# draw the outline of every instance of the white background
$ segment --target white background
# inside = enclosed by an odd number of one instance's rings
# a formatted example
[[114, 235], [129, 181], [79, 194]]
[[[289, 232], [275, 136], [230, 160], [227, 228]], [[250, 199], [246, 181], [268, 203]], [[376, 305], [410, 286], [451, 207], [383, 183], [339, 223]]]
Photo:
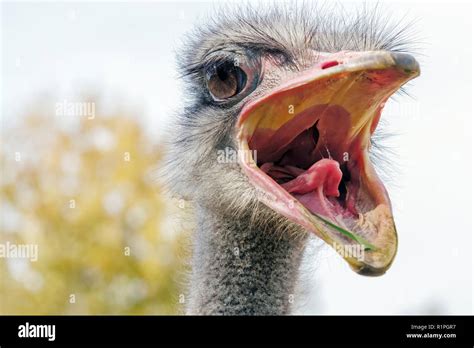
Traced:
[[[421, 64], [422, 76], [412, 82], [409, 92], [413, 97], [399, 97], [388, 105], [384, 117], [389, 121], [389, 130], [398, 134], [390, 143], [399, 156], [394, 158], [399, 170], [391, 173], [391, 182], [387, 186], [392, 198], [399, 235], [399, 251], [393, 267], [384, 277], [370, 278], [355, 275], [330, 249], [324, 249], [317, 257], [310, 253], [306, 261], [312, 290], [308, 296], [297, 298], [302, 313], [344, 314], [369, 314], [440, 313], [463, 314], [472, 313], [473, 278], [472, 235], [472, 5], [468, 3], [409, 2], [381, 2], [381, 7], [397, 18], [408, 12], [409, 18], [417, 18], [416, 30], [423, 39], [421, 54], [417, 56]], [[204, 17], [214, 5], [206, 2], [84, 3], [14, 3], [2, 3], [2, 131], [7, 131], [25, 111], [25, 107], [38, 98], [49, 97], [58, 102], [66, 99], [72, 102], [81, 92], [93, 90], [103, 98], [99, 107], [140, 109], [141, 121], [153, 135], [161, 139], [163, 126], [173, 111], [181, 107], [180, 87], [175, 68], [174, 49], [178, 48], [182, 37], [195, 23], [202, 22]], [[345, 3], [349, 9], [355, 6], [351, 3]]]

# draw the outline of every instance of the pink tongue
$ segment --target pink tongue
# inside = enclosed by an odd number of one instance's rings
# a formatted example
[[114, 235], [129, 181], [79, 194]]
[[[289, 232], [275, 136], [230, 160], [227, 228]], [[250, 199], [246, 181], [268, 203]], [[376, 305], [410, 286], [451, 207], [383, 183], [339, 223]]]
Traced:
[[274, 179], [278, 181], [293, 178], [295, 178], [281, 185], [285, 190], [292, 194], [308, 209], [313, 213], [322, 215], [333, 218], [335, 214], [342, 212], [330, 203], [327, 197], [339, 197], [339, 192], [338, 187], [343, 175], [338, 162], [331, 159], [321, 159], [315, 163], [307, 170], [287, 165], [283, 167], [275, 165], [271, 162], [267, 162], [259, 168]]
[[342, 174], [338, 162], [330, 159], [322, 159], [312, 165], [309, 169], [292, 180], [281, 185], [286, 190], [290, 193], [299, 194], [305, 194], [314, 191], [318, 191], [321, 189], [323, 194], [326, 196], [331, 196], [338, 197], [339, 195], [338, 187], [342, 178]]
[[326, 197], [339, 197], [338, 187], [342, 177], [342, 173], [338, 162], [330, 159], [322, 159], [314, 164], [306, 171], [294, 179], [281, 185], [285, 189], [297, 199], [308, 209], [313, 213], [326, 216], [335, 219], [334, 214], [339, 213]]

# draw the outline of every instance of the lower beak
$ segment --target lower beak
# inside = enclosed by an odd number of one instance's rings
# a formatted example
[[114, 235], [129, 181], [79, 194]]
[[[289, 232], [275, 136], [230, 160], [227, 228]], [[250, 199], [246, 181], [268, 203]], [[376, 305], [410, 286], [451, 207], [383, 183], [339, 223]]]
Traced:
[[411, 55], [381, 51], [369, 52], [343, 52], [326, 58], [323, 62], [291, 79], [258, 99], [251, 102], [242, 109], [237, 125], [240, 164], [259, 194], [258, 199], [277, 212], [315, 234], [336, 250], [357, 273], [368, 275], [381, 275], [392, 265], [397, 249], [397, 235], [389, 198], [369, 159], [370, 138], [376, 127], [386, 100], [406, 82], [419, 75], [419, 65]]

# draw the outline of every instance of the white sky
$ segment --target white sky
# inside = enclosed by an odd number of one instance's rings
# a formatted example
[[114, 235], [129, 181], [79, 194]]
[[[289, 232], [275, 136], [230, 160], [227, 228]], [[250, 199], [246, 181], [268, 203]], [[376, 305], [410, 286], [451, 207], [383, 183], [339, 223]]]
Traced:
[[[395, 185], [387, 186], [392, 198], [399, 235], [399, 251], [393, 267], [385, 276], [377, 278], [361, 277], [350, 271], [339, 257], [328, 251], [318, 259], [313, 282], [312, 299], [302, 311], [306, 313], [349, 314], [471, 313], [473, 292], [472, 219], [472, 5], [468, 3], [407, 1], [390, 3], [389, 7], [394, 17], [408, 12], [410, 17], [419, 19], [416, 29], [424, 39], [423, 56], [418, 56], [422, 73], [409, 90], [414, 99], [402, 97], [388, 106], [385, 115], [390, 123], [389, 130], [400, 134], [391, 143], [398, 153], [400, 173], [394, 174]], [[103, 99], [99, 108], [126, 107], [143, 111], [142, 121], [150, 132], [159, 138], [170, 113], [182, 106], [173, 53], [184, 33], [214, 6], [206, 2], [151, 2], [141, 3], [129, 2], [113, 3], [93, 2], [71, 3], [4, 3], [2, 7], [2, 120], [5, 132], [34, 100], [47, 94], [53, 102], [74, 101], [80, 91], [96, 90]]]

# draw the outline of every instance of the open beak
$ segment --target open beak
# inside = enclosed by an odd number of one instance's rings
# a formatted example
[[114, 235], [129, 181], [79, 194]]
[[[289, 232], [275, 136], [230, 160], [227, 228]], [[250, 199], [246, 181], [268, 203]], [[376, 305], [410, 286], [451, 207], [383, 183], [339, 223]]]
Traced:
[[237, 138], [239, 149], [239, 162], [251, 182], [258, 190], [260, 200], [275, 211], [317, 235], [338, 252], [356, 272], [366, 275], [382, 275], [392, 264], [397, 248], [397, 235], [388, 194], [376, 173], [369, 158], [370, 138], [378, 123], [385, 101], [406, 82], [419, 75], [419, 65], [411, 55], [381, 51], [367, 52], [343, 52], [329, 56], [312, 68], [307, 70], [264, 95], [244, 106], [237, 121]]

